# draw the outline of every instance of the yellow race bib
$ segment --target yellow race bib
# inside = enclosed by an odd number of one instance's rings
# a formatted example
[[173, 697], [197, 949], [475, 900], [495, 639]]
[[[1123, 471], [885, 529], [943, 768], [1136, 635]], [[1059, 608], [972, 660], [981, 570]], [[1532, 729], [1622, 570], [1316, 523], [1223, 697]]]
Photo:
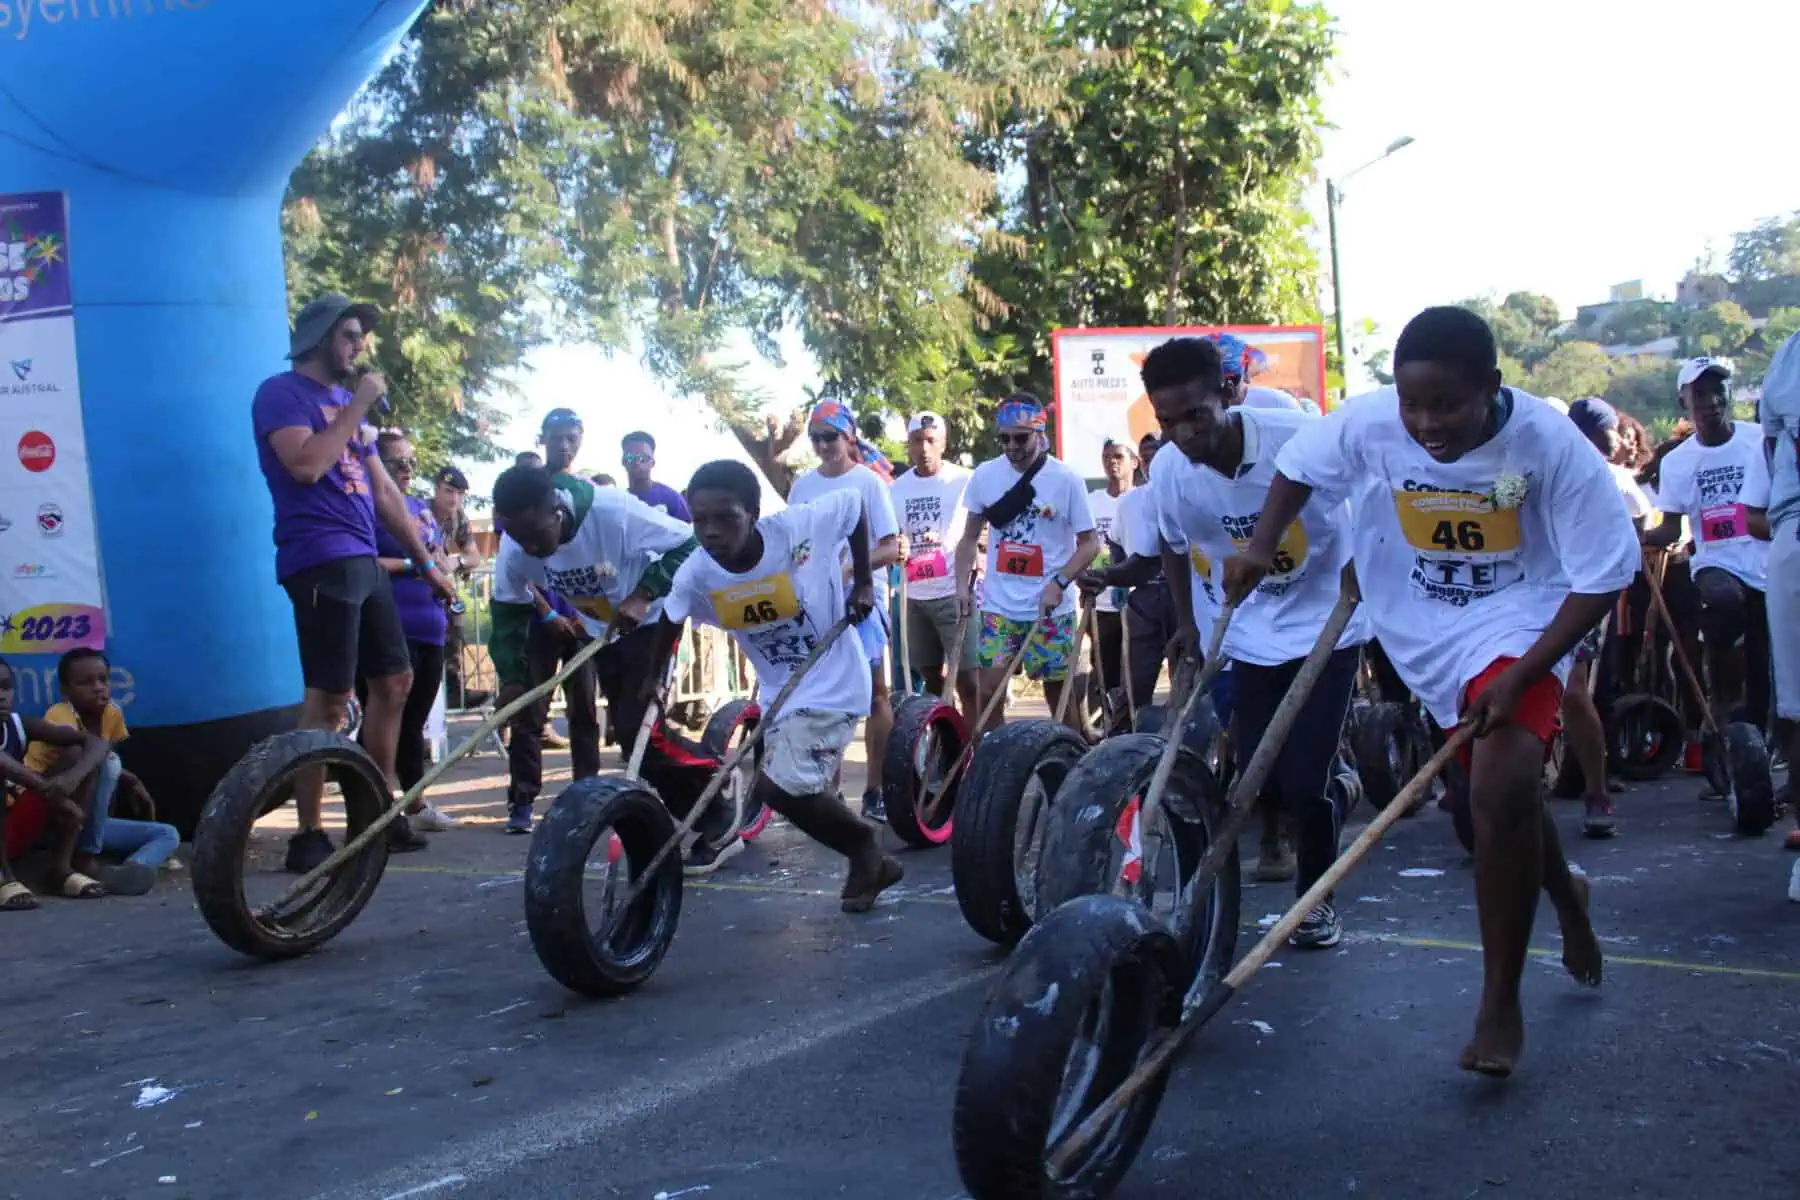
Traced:
[[1189, 551], [1190, 561], [1194, 571], [1202, 580], [1210, 582], [1211, 563], [1199, 546], [1191, 543]]
[[753, 581], [709, 592], [709, 597], [722, 627], [728, 630], [743, 631], [798, 619], [802, 612], [790, 573], [782, 572]]
[[[1309, 550], [1309, 544], [1305, 530], [1299, 519], [1295, 519], [1284, 533], [1272, 558], [1270, 576], [1275, 577], [1287, 576], [1298, 570], [1305, 563]], [[1232, 542], [1237, 553], [1242, 554], [1250, 545], [1252, 537], [1233, 537]]]
[[611, 601], [604, 595], [568, 596], [570, 604], [584, 615], [600, 624], [611, 625], [615, 611]]
[[1427, 492], [1395, 490], [1393, 494], [1401, 532], [1409, 545], [1423, 554], [1460, 556], [1513, 554], [1521, 547], [1519, 510], [1495, 510], [1488, 498], [1465, 492]]

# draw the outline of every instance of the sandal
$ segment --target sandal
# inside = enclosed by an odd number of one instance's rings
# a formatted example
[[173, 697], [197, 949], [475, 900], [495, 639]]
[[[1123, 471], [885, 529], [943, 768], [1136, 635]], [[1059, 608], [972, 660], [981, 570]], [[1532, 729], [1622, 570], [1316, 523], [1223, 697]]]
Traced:
[[100, 898], [107, 894], [106, 888], [99, 881], [79, 872], [72, 872], [63, 878], [60, 888], [61, 893], [65, 898], [76, 899]]
[[30, 889], [17, 880], [9, 879], [0, 884], [0, 911], [26, 911], [40, 908], [39, 902]]

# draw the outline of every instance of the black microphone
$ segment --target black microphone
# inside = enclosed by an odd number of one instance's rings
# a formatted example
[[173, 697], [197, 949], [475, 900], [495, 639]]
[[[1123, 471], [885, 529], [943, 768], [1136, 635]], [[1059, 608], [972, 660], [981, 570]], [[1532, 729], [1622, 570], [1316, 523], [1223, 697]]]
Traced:
[[[381, 411], [385, 414], [391, 411], [388, 393], [384, 390], [377, 399], [377, 403]], [[374, 367], [359, 367], [356, 378], [358, 385], [364, 377], [374, 371]]]

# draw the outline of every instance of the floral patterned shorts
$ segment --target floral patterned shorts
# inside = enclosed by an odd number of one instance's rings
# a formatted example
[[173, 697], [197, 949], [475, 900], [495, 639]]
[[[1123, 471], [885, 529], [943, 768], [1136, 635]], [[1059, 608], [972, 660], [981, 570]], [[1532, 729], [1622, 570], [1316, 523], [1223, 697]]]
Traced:
[[981, 666], [989, 668], [1004, 666], [1018, 652], [1021, 645], [1026, 644], [1022, 665], [1028, 679], [1059, 682], [1067, 678], [1074, 649], [1077, 612], [1072, 610], [1036, 621], [1017, 620], [984, 610], [979, 641], [979, 658]]

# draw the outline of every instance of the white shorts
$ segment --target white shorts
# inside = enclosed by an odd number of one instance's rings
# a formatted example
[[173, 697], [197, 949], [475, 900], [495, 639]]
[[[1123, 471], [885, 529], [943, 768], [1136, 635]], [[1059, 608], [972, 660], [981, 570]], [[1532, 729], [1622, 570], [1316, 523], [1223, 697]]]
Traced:
[[810, 796], [833, 792], [846, 750], [853, 740], [862, 717], [858, 715], [803, 708], [783, 714], [764, 737], [761, 772], [777, 787], [790, 796]]
[[1770, 650], [1773, 666], [1776, 712], [1783, 719], [1800, 720], [1800, 521], [1789, 519], [1773, 530], [1767, 561], [1766, 608], [1770, 634]]

